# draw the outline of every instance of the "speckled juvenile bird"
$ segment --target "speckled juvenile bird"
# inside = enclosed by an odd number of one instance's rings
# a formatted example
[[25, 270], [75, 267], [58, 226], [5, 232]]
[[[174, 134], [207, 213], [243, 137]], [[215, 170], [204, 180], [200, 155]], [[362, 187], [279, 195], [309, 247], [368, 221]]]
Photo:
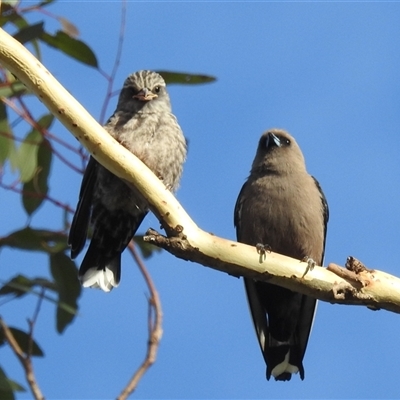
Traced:
[[[327, 224], [329, 215], [327, 202], [318, 182], [307, 173], [303, 155], [294, 138], [285, 131], [277, 129], [272, 129], [261, 136], [248, 180], [244, 184], [237, 199], [234, 215], [234, 223], [236, 227], [238, 241], [251, 245], [263, 244], [274, 252], [301, 260], [305, 258], [312, 259], [319, 265], [323, 263]], [[289, 381], [293, 373], [300, 372], [300, 378], [304, 379], [303, 360], [314, 317], [316, 303], [315, 299], [272, 284], [245, 278], [244, 282], [251, 314], [262, 353], [267, 366], [266, 375], [268, 381], [272, 375], [276, 380]]]
[[[80, 267], [79, 276], [83, 286], [100, 288], [105, 291], [109, 291], [114, 287], [118, 286], [120, 279], [121, 254], [129, 243], [148, 211], [148, 204], [138, 191], [128, 185], [110, 172], [91, 157], [84, 174], [81, 186], [77, 208], [71, 225], [68, 242], [71, 247], [71, 258], [75, 258], [81, 251], [85, 245], [89, 224], [93, 231], [89, 247]], [[166, 187], [172, 191], [177, 190], [187, 152], [186, 141], [176, 118], [171, 111], [171, 106], [164, 79], [157, 73], [151, 71], [143, 70], [132, 74], [126, 79], [120, 94], [116, 110], [104, 127], [116, 140], [139, 158], [162, 180]]]

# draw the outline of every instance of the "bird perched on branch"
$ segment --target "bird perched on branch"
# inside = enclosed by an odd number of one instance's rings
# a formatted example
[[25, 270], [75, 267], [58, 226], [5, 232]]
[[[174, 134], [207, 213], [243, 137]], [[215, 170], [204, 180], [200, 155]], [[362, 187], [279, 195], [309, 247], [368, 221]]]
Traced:
[[[238, 241], [247, 244], [270, 250], [300, 260], [307, 259], [311, 267], [314, 263], [322, 265], [324, 254], [327, 224], [329, 213], [326, 199], [317, 180], [307, 173], [304, 158], [300, 149], [293, 137], [283, 130], [272, 129], [261, 136], [248, 180], [243, 185], [235, 205], [234, 218]], [[244, 282], [251, 314], [262, 353], [267, 367], [266, 376], [269, 381], [271, 375], [277, 380], [283, 381], [290, 380], [293, 373], [300, 373], [300, 378], [304, 379], [303, 360], [315, 313], [316, 299], [292, 291], [272, 284], [245, 278]]]
[[[129, 243], [148, 212], [148, 204], [141, 194], [103, 167], [91, 156], [82, 180], [77, 209], [71, 225], [68, 242], [71, 247], [71, 258], [75, 258], [81, 251], [85, 244], [89, 225], [93, 228], [90, 244], [79, 270], [79, 277], [84, 287], [96, 287], [108, 292], [114, 287], [118, 286], [120, 279], [121, 254]], [[132, 74], [125, 80], [115, 112], [109, 119], [104, 127], [110, 135], [147, 165], [163, 182], [169, 190], [174, 191], [178, 186], [187, 152], [186, 141], [176, 118], [171, 111], [171, 106], [164, 79], [156, 72], [144, 70]]]

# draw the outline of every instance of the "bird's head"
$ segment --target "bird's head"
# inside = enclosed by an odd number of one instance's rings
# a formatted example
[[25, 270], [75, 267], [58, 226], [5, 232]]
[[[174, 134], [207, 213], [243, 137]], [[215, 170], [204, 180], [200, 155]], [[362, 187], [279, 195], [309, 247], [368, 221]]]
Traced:
[[160, 107], [170, 111], [170, 102], [165, 82], [161, 75], [155, 72], [147, 70], [142, 70], [129, 75], [125, 81], [119, 97], [117, 109], [128, 111], [139, 111], [145, 108], [147, 112], [152, 112], [152, 109], [160, 110]]
[[259, 141], [257, 152], [252, 167], [252, 171], [259, 171], [275, 173], [282, 173], [289, 172], [296, 169], [305, 169], [305, 163], [303, 155], [298, 145], [293, 137], [287, 132], [281, 129], [270, 129], [262, 135]]

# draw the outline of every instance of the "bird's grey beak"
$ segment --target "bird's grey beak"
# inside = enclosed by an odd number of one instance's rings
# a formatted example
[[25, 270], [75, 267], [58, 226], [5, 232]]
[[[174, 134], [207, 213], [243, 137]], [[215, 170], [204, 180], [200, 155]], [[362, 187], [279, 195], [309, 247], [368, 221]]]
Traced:
[[132, 97], [135, 98], [141, 101], [149, 101], [153, 99], [158, 97], [157, 95], [151, 92], [148, 88], [143, 88], [145, 89], [140, 90], [137, 94]]
[[281, 147], [281, 142], [279, 138], [274, 134], [271, 132], [269, 132], [267, 136], [267, 141], [266, 146], [269, 147], [274, 144], [278, 147]]

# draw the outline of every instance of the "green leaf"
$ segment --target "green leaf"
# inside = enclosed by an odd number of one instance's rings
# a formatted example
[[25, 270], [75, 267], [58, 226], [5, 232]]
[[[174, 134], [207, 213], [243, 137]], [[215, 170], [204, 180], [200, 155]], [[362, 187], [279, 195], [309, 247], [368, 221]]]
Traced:
[[18, 287], [21, 286], [27, 289], [28, 291], [32, 286], [32, 281], [26, 277], [22, 275], [17, 275], [17, 276], [13, 278], [9, 281], [4, 284], [0, 289], [0, 295], [8, 295], [12, 294], [16, 296], [16, 297], [20, 297], [26, 294], [26, 290], [23, 290]]
[[65, 329], [74, 319], [78, 308], [77, 301], [81, 293], [81, 287], [77, 275], [77, 269], [75, 263], [70, 260], [71, 259], [62, 252], [50, 255], [50, 270], [58, 288], [59, 298], [59, 302], [67, 305], [76, 312], [72, 313], [68, 312], [62, 307], [58, 306], [56, 316], [56, 325], [58, 333], [62, 333]]
[[77, 39], [73, 38], [64, 32], [58, 30], [55, 35], [51, 35], [47, 33], [43, 33], [41, 36], [41, 40], [50, 46], [60, 50], [71, 57], [83, 63], [96, 68], [98, 67], [97, 59], [95, 55], [91, 49], [83, 42]]
[[216, 81], [216, 78], [212, 76], [199, 74], [194, 74], [177, 72], [165, 71], [157, 71], [164, 79], [167, 84], [201, 84], [210, 83]]
[[[39, 148], [43, 140], [43, 136], [39, 129], [33, 128], [31, 132], [25, 138], [18, 150], [18, 164], [20, 171], [20, 179], [22, 183], [26, 183], [33, 179], [37, 172], [38, 164], [38, 154]], [[54, 120], [54, 116], [51, 114], [45, 114], [37, 121], [38, 125], [44, 129], [49, 129], [51, 125]]]
[[9, 125], [8, 120], [7, 110], [3, 102], [0, 102], [0, 166], [3, 165], [6, 160], [9, 156], [11, 149], [14, 145], [14, 139], [12, 131]]
[[47, 253], [56, 253], [61, 251], [65, 251], [68, 247], [67, 242], [67, 235], [61, 232], [45, 230], [38, 230], [27, 227], [25, 228], [14, 232], [4, 237], [0, 238], [0, 246], [6, 246], [22, 250], [35, 251], [41, 251]]
[[[29, 354], [33, 356], [42, 357], [45, 355], [39, 346], [34, 339], [30, 340], [29, 334], [25, 332], [20, 330], [17, 328], [9, 327], [9, 331], [10, 330], [14, 338], [20, 347], [23, 352], [27, 355]], [[3, 329], [0, 326], [0, 346], [4, 345], [6, 342]]]
[[29, 279], [22, 275], [18, 275], [3, 285], [0, 290], [0, 295], [15, 295], [16, 297], [20, 297], [26, 294], [31, 294], [44, 299], [56, 305], [58, 309], [62, 310], [66, 313], [73, 315], [77, 315], [77, 309], [76, 305], [72, 306], [64, 302], [55, 299], [45, 294], [43, 290], [40, 290], [40, 292], [33, 290], [33, 286], [39, 286], [39, 287], [52, 290], [54, 292], [59, 294], [59, 288], [55, 283], [50, 281], [45, 278], [39, 278]]
[[52, 148], [50, 142], [45, 138], [39, 146], [37, 157], [37, 168], [34, 177], [23, 185], [22, 199], [23, 205], [28, 215], [30, 215], [38, 209], [43, 202], [45, 197], [48, 192], [48, 179], [50, 172], [52, 157]]
[[26, 389], [21, 385], [15, 381], [10, 379], [8, 379], [9, 382], [13, 391], [16, 392], [26, 392]]
[[37, 121], [38, 125], [45, 129], [50, 129], [51, 126], [54, 121], [54, 115], [50, 113], [44, 115]]
[[9, 295], [13, 295], [16, 297], [21, 297], [26, 294], [31, 293], [37, 294], [30, 289], [35, 286], [40, 286], [38, 287], [49, 289], [55, 292], [58, 291], [54, 283], [45, 278], [36, 278], [30, 279], [23, 275], [19, 274], [14, 277], [5, 283], [3, 285], [0, 289], [0, 296]]
[[54, 2], [56, 0], [46, 0], [42, 1], [41, 4], [40, 2], [38, 6], [40, 9], [40, 7], [48, 5]]
[[43, 138], [42, 134], [37, 130], [33, 129], [26, 137], [20, 146], [18, 150], [18, 164], [20, 172], [20, 178], [21, 182], [25, 183], [32, 179], [36, 171], [37, 167], [37, 155], [40, 143], [42, 142]]
[[0, 368], [0, 399], [5, 400], [13, 400], [15, 399], [12, 387], [10, 382], [6, 375], [1, 367]]
[[14, 6], [18, 2], [17, 1], [10, 1], [2, 1], [1, 8], [0, 26], [4, 26], [5, 24], [9, 22], [14, 23], [17, 27], [21, 28], [28, 25], [27, 21], [19, 14], [17, 12]]
[[133, 239], [135, 243], [139, 248], [143, 257], [143, 258], [147, 259], [151, 257], [155, 253], [163, 252], [162, 251], [162, 249], [153, 245], [148, 242], [143, 241], [143, 236], [139, 235], [135, 235]]
[[40, 38], [41, 36], [44, 32], [44, 22], [40, 22], [32, 25], [29, 25], [21, 29], [15, 34], [12, 36], [17, 40], [22, 44], [26, 44], [24, 43]]
[[8, 160], [9, 160], [12, 172], [14, 172], [18, 170], [18, 151], [15, 145], [15, 143], [14, 141], [9, 150]]
[[24, 84], [14, 78], [14, 81], [8, 82], [1, 82], [0, 85], [0, 97], [10, 98], [12, 97], [16, 97], [20, 96], [24, 94], [30, 93]]
[[[14, 6], [18, 5], [19, 1], [7, 1], [7, 3], [3, 2], [1, 9], [0, 26], [10, 23], [14, 24], [21, 31], [17, 33], [15, 38], [23, 43], [31, 40], [35, 53], [36, 57], [41, 61], [40, 47], [39, 49], [38, 41], [34, 39], [37, 38], [37, 34], [40, 29], [39, 25], [43, 23], [31, 25], [19, 14]], [[22, 32], [27, 28], [28, 32]]]

